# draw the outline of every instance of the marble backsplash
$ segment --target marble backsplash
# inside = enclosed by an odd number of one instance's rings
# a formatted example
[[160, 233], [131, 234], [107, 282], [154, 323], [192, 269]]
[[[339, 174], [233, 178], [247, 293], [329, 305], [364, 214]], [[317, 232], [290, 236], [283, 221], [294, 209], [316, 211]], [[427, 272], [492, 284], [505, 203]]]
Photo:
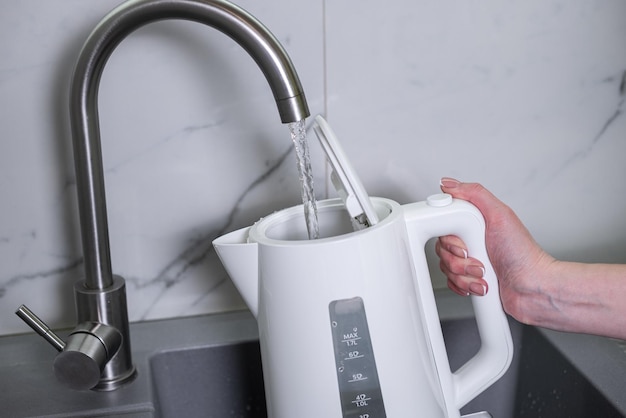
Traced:
[[[298, 70], [313, 114], [325, 113], [370, 194], [412, 203], [436, 192], [442, 175], [482, 182], [516, 210], [542, 246], [558, 257], [594, 262], [626, 262], [626, 163], [626, 49], [626, 4], [622, 1], [494, 1], [468, 2], [395, 0], [384, 5], [367, 0], [311, 1], [294, 6], [289, 0], [238, 1], [270, 28], [285, 46]], [[300, 195], [296, 164], [287, 126], [281, 124], [269, 88], [261, 72], [241, 48], [215, 30], [194, 23], [169, 21], [150, 24], [131, 35], [115, 50], [103, 74], [99, 99], [113, 270], [126, 278], [131, 322], [243, 308], [243, 303], [209, 245], [213, 238], [283, 207], [299, 203]], [[88, 33], [119, 0], [7, 0], [0, 15], [0, 196], [0, 335], [29, 331], [13, 312], [23, 302], [55, 328], [74, 324], [72, 284], [83, 275], [68, 109], [69, 81], [75, 58]], [[332, 196], [320, 148], [311, 140], [318, 198]], [[444, 286], [441, 276], [435, 276], [435, 285]]]

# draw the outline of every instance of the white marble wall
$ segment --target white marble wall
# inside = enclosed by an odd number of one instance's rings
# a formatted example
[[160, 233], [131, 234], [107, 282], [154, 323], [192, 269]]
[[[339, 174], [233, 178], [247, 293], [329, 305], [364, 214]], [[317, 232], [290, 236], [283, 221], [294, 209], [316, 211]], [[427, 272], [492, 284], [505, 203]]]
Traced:
[[395, 0], [382, 9], [376, 1], [331, 1], [326, 4], [327, 24], [327, 108], [329, 120], [337, 132], [371, 194], [388, 196], [402, 202], [416, 201], [437, 190], [438, 180], [443, 176], [482, 182], [516, 210], [542, 245], [558, 257], [589, 261], [626, 262], [626, 115], [626, 3], [622, 1], [431, 1]]
[[[410, 203], [438, 191], [438, 179], [445, 175], [484, 183], [518, 211], [540, 243], [557, 256], [588, 261], [626, 262], [626, 163], [626, 92], [626, 3], [622, 1], [474, 1], [396, 0], [383, 4], [366, 0], [309, 1], [295, 6], [291, 0], [238, 1], [261, 20], [283, 41], [298, 70], [313, 114], [325, 112], [370, 193]], [[219, 232], [243, 226], [278, 208], [299, 203], [299, 186], [288, 131], [280, 122], [268, 86], [252, 60], [229, 39], [210, 28], [187, 22], [162, 22], [140, 29], [122, 43], [106, 66], [100, 89], [100, 113], [114, 272], [126, 277], [131, 321], [237, 309], [243, 304], [211, 251], [210, 242]], [[55, 327], [74, 324], [72, 283], [82, 275], [67, 97], [72, 66], [81, 45], [93, 26], [119, 0], [6, 0], [0, 14], [0, 262], [0, 335], [28, 330], [12, 312], [23, 302]], [[327, 196], [324, 165], [316, 143], [312, 143], [319, 198]]]

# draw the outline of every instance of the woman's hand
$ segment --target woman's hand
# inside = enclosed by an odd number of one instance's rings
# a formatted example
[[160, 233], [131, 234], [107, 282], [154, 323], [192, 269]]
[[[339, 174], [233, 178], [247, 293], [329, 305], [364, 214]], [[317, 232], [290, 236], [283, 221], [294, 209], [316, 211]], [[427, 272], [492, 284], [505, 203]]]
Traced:
[[[536, 292], [541, 285], [540, 281], [544, 272], [555, 260], [540, 248], [514, 212], [480, 184], [474, 183], [463, 183], [450, 178], [445, 178], [440, 181], [442, 191], [460, 199], [468, 201], [475, 205], [484, 216], [486, 225], [486, 247], [492, 265], [499, 280], [500, 295], [505, 311], [523, 322], [528, 318], [523, 299], [524, 294]], [[484, 268], [480, 261], [467, 256], [467, 248], [462, 240], [455, 236], [439, 237], [435, 250], [440, 258], [440, 267], [448, 279], [448, 288], [461, 295], [471, 294], [481, 296], [488, 292], [487, 283], [483, 278]]]
[[[505, 311], [522, 323], [540, 326], [562, 331], [586, 333], [626, 339], [626, 264], [597, 264], [569, 262], [556, 260], [542, 250], [512, 210], [479, 184], [462, 182], [445, 177], [441, 182], [441, 189], [455, 197], [473, 203], [484, 215], [486, 226], [486, 245], [488, 256], [497, 276], [501, 300]], [[440, 237], [436, 245], [436, 251], [440, 258], [440, 267], [447, 277], [449, 288], [462, 295], [483, 295], [488, 291], [481, 262], [467, 256], [467, 248], [462, 240], [454, 236]]]

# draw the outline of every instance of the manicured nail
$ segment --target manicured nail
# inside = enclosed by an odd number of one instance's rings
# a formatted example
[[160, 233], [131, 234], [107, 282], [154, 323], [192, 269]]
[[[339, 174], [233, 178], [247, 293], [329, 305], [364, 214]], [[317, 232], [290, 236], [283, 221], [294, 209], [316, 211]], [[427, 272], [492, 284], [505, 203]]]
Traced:
[[471, 266], [466, 266], [465, 271], [466, 274], [472, 276], [480, 278], [484, 277], [485, 273], [485, 271], [484, 267], [469, 265]]
[[456, 188], [460, 183], [461, 182], [457, 180], [452, 178], [445, 177], [440, 180], [440, 184], [442, 187], [449, 188]]
[[460, 247], [454, 245], [450, 245], [448, 249], [452, 253], [456, 256], [459, 257], [466, 259], [468, 258], [468, 254], [466, 250]]
[[469, 287], [470, 292], [475, 295], [478, 296], [483, 296], [487, 293], [487, 289], [485, 285], [477, 283], [471, 283]]

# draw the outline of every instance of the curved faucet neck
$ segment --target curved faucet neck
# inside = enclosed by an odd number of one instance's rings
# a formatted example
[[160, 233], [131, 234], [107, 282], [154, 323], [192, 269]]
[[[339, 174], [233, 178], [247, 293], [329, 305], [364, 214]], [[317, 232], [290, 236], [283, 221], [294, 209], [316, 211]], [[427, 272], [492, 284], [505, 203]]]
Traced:
[[105, 289], [113, 284], [106, 210], [103, 168], [98, 117], [98, 91], [100, 79], [106, 63], [116, 46], [133, 31], [149, 23], [166, 19], [179, 19], [195, 21], [213, 27], [232, 38], [250, 54], [264, 74], [272, 90], [282, 123], [296, 122], [309, 116], [308, 106], [296, 71], [288, 55], [274, 36], [257, 20], [241, 8], [223, 0], [131, 0], [119, 6], [107, 15], [93, 31], [84, 45], [75, 67], [70, 91], [70, 112], [82, 237], [86, 278], [84, 285], [90, 289]]

